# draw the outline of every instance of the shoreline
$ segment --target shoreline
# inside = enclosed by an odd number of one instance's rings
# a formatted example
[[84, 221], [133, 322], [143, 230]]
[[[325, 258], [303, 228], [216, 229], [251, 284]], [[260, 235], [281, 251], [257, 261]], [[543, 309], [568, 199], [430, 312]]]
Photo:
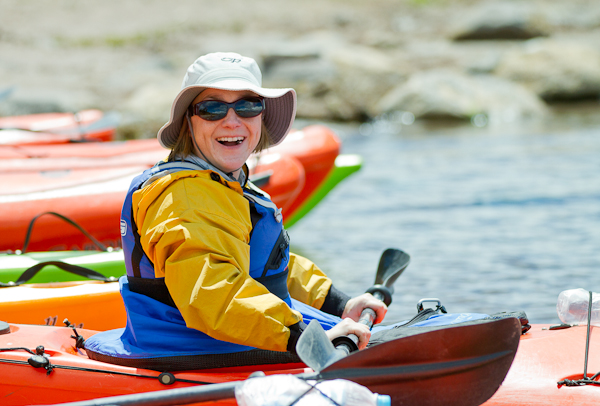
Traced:
[[[298, 90], [298, 115], [300, 119], [349, 123], [373, 122], [393, 111], [410, 111], [419, 123], [468, 123], [478, 114], [490, 117], [508, 117], [507, 126], [513, 120], [557, 120], [574, 115], [570, 112], [582, 107], [591, 118], [574, 121], [596, 122], [595, 114], [600, 115], [600, 4], [589, 0], [576, 0], [566, 5], [557, 0], [548, 1], [400, 0], [376, 0], [372, 3], [310, 0], [302, 5], [259, 0], [250, 8], [239, 0], [226, 0], [218, 4], [183, 0], [174, 6], [157, 1], [101, 2], [61, 0], [55, 2], [7, 0], [0, 5], [0, 51], [5, 57], [0, 62], [0, 92], [13, 87], [12, 95], [0, 102], [0, 116], [52, 111], [76, 111], [91, 107], [120, 113], [122, 119], [118, 134], [122, 138], [149, 138], [167, 120], [171, 102], [178, 90], [186, 68], [199, 54], [227, 49], [256, 58], [263, 71], [264, 86], [293, 87]], [[478, 23], [497, 36], [519, 35], [523, 38], [483, 38]], [[563, 99], [559, 104], [543, 101], [547, 97]], [[588, 100], [567, 102], [568, 98]], [[467, 39], [478, 34], [481, 39]], [[549, 69], [548, 58], [554, 62]]]

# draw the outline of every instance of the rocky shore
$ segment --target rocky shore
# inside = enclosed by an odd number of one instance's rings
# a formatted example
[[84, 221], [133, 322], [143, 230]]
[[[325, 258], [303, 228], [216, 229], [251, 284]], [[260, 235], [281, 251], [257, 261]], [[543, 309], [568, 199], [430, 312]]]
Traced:
[[172, 2], [153, 0], [104, 1], [72, 0], [2, 0], [0, 10], [0, 116], [50, 111], [75, 111], [93, 107], [120, 113], [120, 137], [151, 137], [167, 119], [172, 99], [178, 91], [186, 68], [198, 55], [215, 51], [232, 51], [255, 57], [263, 69], [263, 85], [274, 87], [294, 87], [298, 92], [298, 117], [307, 119], [362, 122], [389, 114], [406, 121], [449, 118], [474, 122], [475, 126], [549, 116], [552, 103], [587, 100], [600, 105], [600, 2], [592, 0], [504, 0], [484, 1], [462, 0], [358, 0], [254, 1], [223, 0], [218, 2], [183, 0]]

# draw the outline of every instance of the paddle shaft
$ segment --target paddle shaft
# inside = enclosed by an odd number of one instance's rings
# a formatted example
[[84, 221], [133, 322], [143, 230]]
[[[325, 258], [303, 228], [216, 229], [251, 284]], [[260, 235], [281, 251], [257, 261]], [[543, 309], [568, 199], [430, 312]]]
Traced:
[[235, 397], [235, 388], [243, 383], [243, 381], [231, 381], [233, 382], [218, 383], [202, 386], [197, 386], [140, 393], [93, 399], [81, 401], [65, 403], [64, 405], [73, 406], [165, 406], [180, 405], [221, 400]]

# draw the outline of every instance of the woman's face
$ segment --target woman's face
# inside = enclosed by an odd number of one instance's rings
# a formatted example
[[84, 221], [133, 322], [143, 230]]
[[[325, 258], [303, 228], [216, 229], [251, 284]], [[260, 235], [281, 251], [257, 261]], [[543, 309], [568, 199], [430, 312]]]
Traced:
[[[197, 156], [206, 158], [214, 165], [225, 173], [233, 172], [237, 176], [240, 169], [257, 146], [260, 139], [261, 129], [262, 113], [256, 117], [246, 118], [239, 117], [233, 109], [229, 109], [225, 118], [215, 121], [207, 121], [195, 115], [191, 117], [191, 122], [195, 140], [202, 153], [196, 151]], [[215, 89], [206, 89], [194, 100], [193, 104], [206, 100], [224, 101], [229, 103], [234, 102], [244, 97], [256, 97], [257, 95], [249, 91], [231, 91]]]

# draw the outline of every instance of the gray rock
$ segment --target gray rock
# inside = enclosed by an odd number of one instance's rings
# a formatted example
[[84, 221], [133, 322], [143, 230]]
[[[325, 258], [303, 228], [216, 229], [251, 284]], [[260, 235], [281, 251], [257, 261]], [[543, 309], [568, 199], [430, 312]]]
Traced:
[[532, 4], [527, 3], [505, 2], [489, 2], [480, 4], [470, 11], [464, 19], [460, 19], [451, 37], [456, 40], [520, 40], [543, 36], [547, 36], [549, 32], [549, 25], [545, 18], [535, 10]]
[[21, 115], [54, 112], [75, 112], [94, 106], [93, 98], [84, 90], [71, 89], [48, 85], [45, 87], [37, 87], [15, 86], [12, 91], [3, 98], [0, 102], [0, 116]]
[[298, 94], [298, 116], [306, 118], [353, 121], [364, 119], [370, 115], [371, 106], [379, 100], [381, 94], [400, 81], [404, 75], [398, 64], [383, 51], [348, 43], [336, 36], [328, 35], [310, 35], [290, 44], [285, 52], [274, 52], [262, 56], [265, 69], [264, 82], [265, 86], [282, 87], [294, 87]]
[[318, 56], [284, 57], [280, 56], [276, 57], [270, 56], [268, 60], [268, 67], [263, 78], [263, 85], [267, 87], [291, 87], [296, 90], [298, 97], [297, 111], [299, 116], [321, 119], [326, 119], [330, 114], [330, 110], [327, 105], [332, 92], [332, 83], [336, 74], [336, 67], [329, 61]]
[[168, 121], [173, 101], [180, 89], [180, 83], [177, 81], [166, 81], [157, 83], [150, 83], [141, 87], [135, 92], [119, 106], [119, 110], [122, 114], [122, 122], [119, 128], [120, 132], [127, 134], [127, 138], [146, 138], [155, 136], [158, 129]]
[[333, 83], [333, 91], [339, 99], [339, 109], [333, 112], [337, 119], [348, 120], [362, 120], [372, 116], [372, 108], [389, 89], [404, 81], [407, 76], [407, 67], [398, 63], [385, 52], [383, 51], [361, 46], [350, 45], [335, 51], [329, 56], [337, 68], [338, 73]]
[[572, 100], [598, 97], [600, 93], [600, 50], [579, 43], [548, 40], [532, 40], [525, 43], [521, 49], [508, 52], [503, 56], [495, 70], [495, 74], [507, 79], [520, 83], [529, 88], [545, 100]]
[[468, 76], [461, 73], [445, 70], [435, 70], [415, 74], [405, 83], [393, 89], [382, 98], [377, 105], [375, 113], [380, 114], [398, 111], [407, 111], [413, 113], [416, 118], [447, 118], [470, 119], [477, 115], [485, 115], [490, 121], [503, 122], [514, 121], [524, 117], [540, 116], [546, 113], [546, 107], [537, 96], [520, 85], [489, 75]]

